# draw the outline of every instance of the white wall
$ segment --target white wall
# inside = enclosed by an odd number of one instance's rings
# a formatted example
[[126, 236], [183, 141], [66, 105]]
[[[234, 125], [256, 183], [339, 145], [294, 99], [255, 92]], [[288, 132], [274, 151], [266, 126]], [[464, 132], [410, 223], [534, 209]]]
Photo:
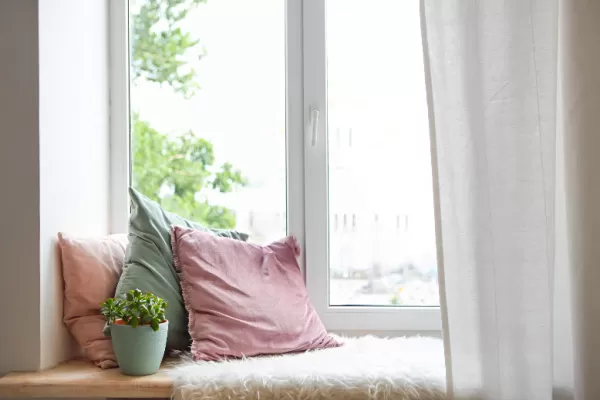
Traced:
[[107, 7], [107, 0], [21, 0], [17, 1], [0, 1], [0, 220], [3, 225], [0, 241], [0, 301], [3, 319], [0, 338], [0, 374], [12, 370], [34, 370], [51, 366], [70, 356], [71, 341], [62, 324], [62, 279], [55, 249], [56, 233], [61, 230], [84, 235], [106, 234], [108, 230], [108, 175], [109, 171]]
[[42, 311], [41, 316], [41, 367], [45, 368], [61, 360], [67, 349], [69, 338], [62, 323], [62, 279], [57, 268], [55, 238], [58, 230], [83, 235], [104, 234], [108, 232], [109, 195], [108, 176], [109, 172], [108, 83], [108, 37], [107, 4], [105, 0], [39, 0], [40, 121], [40, 270]]

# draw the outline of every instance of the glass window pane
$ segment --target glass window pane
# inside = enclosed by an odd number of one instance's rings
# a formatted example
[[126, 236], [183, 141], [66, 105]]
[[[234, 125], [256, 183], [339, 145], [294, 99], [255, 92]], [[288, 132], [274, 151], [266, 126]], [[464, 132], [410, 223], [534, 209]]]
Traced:
[[429, 134], [418, 1], [378, 0], [328, 0], [326, 10], [327, 26], [328, 128], [330, 301], [330, 305], [423, 306], [439, 306]]
[[159, 202], [168, 210], [211, 227], [232, 228], [249, 233], [251, 242], [264, 243], [283, 237], [286, 233], [285, 108], [285, 47], [284, 2], [280, 0], [135, 0], [130, 4], [131, 46], [132, 171], [133, 187]]

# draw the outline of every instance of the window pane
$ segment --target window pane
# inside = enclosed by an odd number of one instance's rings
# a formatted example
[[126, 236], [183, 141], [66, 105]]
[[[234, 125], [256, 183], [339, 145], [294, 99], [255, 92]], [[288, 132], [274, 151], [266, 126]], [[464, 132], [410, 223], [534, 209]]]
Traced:
[[327, 0], [327, 39], [329, 186], [330, 305], [377, 305], [430, 306], [439, 305], [428, 121], [418, 0], [377, 0]]
[[283, 237], [286, 232], [285, 129], [285, 55], [284, 2], [280, 0], [179, 0], [175, 1], [137, 0], [130, 3], [131, 38], [132, 180], [135, 188], [160, 203], [168, 210], [211, 227], [236, 229], [250, 234], [250, 242], [263, 243]]

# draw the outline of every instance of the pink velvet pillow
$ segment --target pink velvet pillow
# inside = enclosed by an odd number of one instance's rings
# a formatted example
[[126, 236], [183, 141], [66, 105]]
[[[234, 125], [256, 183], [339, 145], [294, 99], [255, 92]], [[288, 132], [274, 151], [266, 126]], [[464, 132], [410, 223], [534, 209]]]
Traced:
[[339, 346], [338, 342], [327, 334], [326, 330], [310, 301], [297, 260], [300, 250], [294, 237], [289, 237], [265, 246], [261, 246], [221, 237], [184, 227], [173, 226], [171, 236], [175, 267], [179, 273], [185, 305], [189, 315], [189, 329], [192, 340], [192, 354], [196, 360], [217, 360], [225, 358], [294, 352]]
[[88, 358], [101, 368], [108, 368], [117, 367], [116, 358], [113, 351], [111, 340], [103, 334], [104, 318], [100, 314], [101, 303], [108, 298], [114, 296], [116, 287], [124, 265], [125, 249], [127, 245], [127, 235], [122, 234], [93, 238], [74, 238], [59, 232], [58, 241], [61, 252], [63, 275], [65, 285], [63, 319], [68, 329], [82, 348]]

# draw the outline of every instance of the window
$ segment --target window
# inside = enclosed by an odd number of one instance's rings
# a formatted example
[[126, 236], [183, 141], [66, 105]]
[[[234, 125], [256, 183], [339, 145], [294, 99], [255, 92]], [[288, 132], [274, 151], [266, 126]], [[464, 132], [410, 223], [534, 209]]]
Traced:
[[132, 167], [132, 186], [170, 211], [210, 227], [235, 229], [249, 233], [252, 242], [267, 243], [286, 235], [285, 98], [285, 48], [284, 3], [279, 0], [224, 0], [201, 2], [182, 1], [188, 8], [179, 7], [176, 1], [132, 0], [130, 4], [131, 48], [130, 88]]
[[[329, 305], [430, 306], [439, 305], [436, 269], [430, 153], [418, 5], [416, 1], [379, 0], [368, 3], [355, 0], [327, 0], [326, 5], [326, 53], [328, 157], [329, 255], [330, 278]], [[330, 225], [337, 217], [341, 222], [337, 228]], [[362, 21], [358, 30], [357, 21]]]
[[[129, 171], [131, 185], [169, 210], [212, 227], [236, 229], [247, 232], [254, 243], [267, 243], [288, 234], [296, 235], [306, 248], [301, 260], [312, 301], [329, 329], [348, 330], [434, 330], [440, 327], [429, 134], [418, 0], [374, 0], [370, 2], [351, 0], [130, 0], [126, 10], [118, 0], [111, 3], [112, 30], [113, 201], [114, 227], [124, 219], [124, 168]], [[130, 161], [125, 149], [130, 142]]]

